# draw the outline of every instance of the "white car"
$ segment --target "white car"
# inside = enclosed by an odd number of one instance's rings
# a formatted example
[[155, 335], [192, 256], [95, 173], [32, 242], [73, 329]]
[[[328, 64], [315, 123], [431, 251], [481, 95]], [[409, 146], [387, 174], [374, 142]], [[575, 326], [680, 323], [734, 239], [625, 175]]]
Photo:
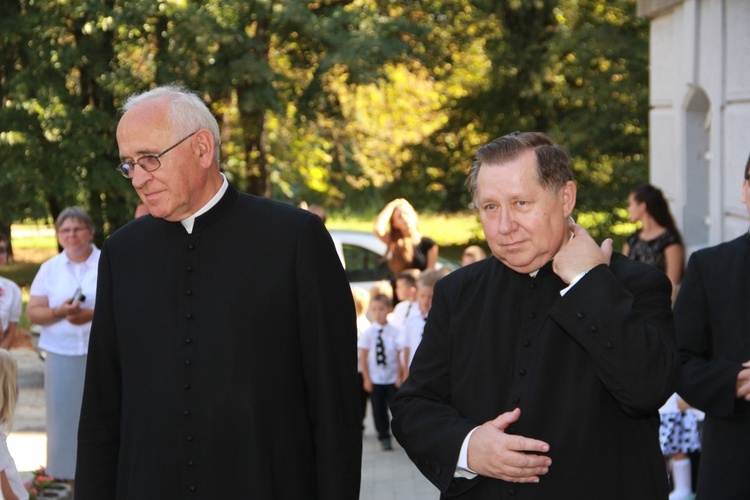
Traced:
[[[387, 246], [372, 233], [352, 230], [329, 230], [338, 253], [341, 259], [351, 286], [363, 288], [369, 290], [378, 281], [390, 279], [392, 274], [385, 258]], [[439, 257], [436, 268], [446, 267], [453, 270], [460, 266], [446, 259]]]

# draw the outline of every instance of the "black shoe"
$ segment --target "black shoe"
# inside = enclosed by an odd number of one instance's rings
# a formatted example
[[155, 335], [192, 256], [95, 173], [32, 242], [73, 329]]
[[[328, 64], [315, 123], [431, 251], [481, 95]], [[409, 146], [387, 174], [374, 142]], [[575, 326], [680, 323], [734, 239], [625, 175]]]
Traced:
[[385, 438], [380, 440], [381, 448], [384, 451], [389, 451], [393, 449], [391, 443], [391, 439], [389, 438]]

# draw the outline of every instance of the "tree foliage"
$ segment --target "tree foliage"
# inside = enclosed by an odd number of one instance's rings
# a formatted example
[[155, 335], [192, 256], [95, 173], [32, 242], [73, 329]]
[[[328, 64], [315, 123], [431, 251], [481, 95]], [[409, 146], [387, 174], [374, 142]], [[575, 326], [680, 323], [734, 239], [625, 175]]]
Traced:
[[66, 205], [83, 205], [101, 227], [99, 241], [130, 218], [137, 198], [130, 185], [113, 171], [119, 160], [115, 137], [119, 106], [126, 95], [174, 81], [200, 91], [222, 126], [223, 170], [238, 188], [258, 195], [351, 208], [374, 206], [393, 196], [406, 196], [419, 208], [462, 210], [470, 204], [462, 184], [477, 145], [514, 130], [544, 130], [568, 147], [574, 158], [581, 210], [608, 210], [622, 203], [630, 186], [646, 179], [648, 25], [634, 15], [636, 0], [435, 0], [430, 2], [379, 0], [252, 1], [228, 0], [87, 0], [74, 2], [10, 1], [0, 22], [0, 156], [2, 160], [0, 226], [29, 217], [55, 217]]

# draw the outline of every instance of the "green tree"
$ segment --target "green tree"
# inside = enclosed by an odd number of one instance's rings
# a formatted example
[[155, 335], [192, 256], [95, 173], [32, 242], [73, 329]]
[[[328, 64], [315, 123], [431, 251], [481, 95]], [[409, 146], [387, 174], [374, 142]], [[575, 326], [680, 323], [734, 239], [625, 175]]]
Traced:
[[[12, 1], [0, 23], [0, 99], [0, 151], [4, 169], [0, 179], [0, 227], [20, 218], [54, 216], [67, 205], [78, 204], [89, 210], [102, 229], [99, 240], [131, 218], [136, 196], [130, 184], [112, 171], [118, 160], [115, 135], [118, 108], [126, 95], [173, 81], [201, 91], [222, 126], [222, 149], [225, 173], [238, 188], [258, 195], [370, 209], [392, 197], [406, 196], [419, 208], [460, 211], [470, 205], [463, 182], [477, 145], [515, 130], [545, 130], [571, 150], [580, 189], [579, 210], [604, 212], [623, 204], [630, 186], [647, 178], [647, 21], [635, 17], [635, 0], [438, 0], [427, 2], [381, 0], [255, 1], [86, 0], [79, 2], [44, 2]], [[607, 229], [611, 216], [596, 221]]]
[[[500, 1], [466, 2], [459, 0], [446, 0], [425, 6], [432, 19], [439, 19], [424, 49], [432, 74], [460, 90], [444, 104], [450, 119], [426, 142], [413, 148], [413, 163], [407, 164], [392, 186], [393, 191], [412, 196], [423, 206], [436, 206], [452, 210], [465, 208], [469, 203], [463, 183], [476, 147], [482, 143], [515, 130], [538, 130], [547, 132], [568, 148], [573, 158], [579, 190], [579, 211], [607, 211], [623, 205], [629, 187], [647, 178], [647, 93], [648, 21], [635, 17], [635, 0]], [[424, 185], [434, 185], [436, 189], [428, 190], [431, 199], [421, 199]], [[613, 221], [609, 218], [604, 220], [605, 226]]]

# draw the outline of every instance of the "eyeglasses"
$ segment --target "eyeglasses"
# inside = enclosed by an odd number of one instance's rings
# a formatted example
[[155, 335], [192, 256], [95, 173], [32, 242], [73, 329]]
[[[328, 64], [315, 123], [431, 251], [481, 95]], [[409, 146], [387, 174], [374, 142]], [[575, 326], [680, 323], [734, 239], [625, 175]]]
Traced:
[[192, 136], [198, 131], [195, 131], [182, 139], [172, 146], [160, 153], [155, 155], [145, 155], [132, 162], [124, 162], [118, 165], [116, 168], [124, 177], [129, 178], [133, 177], [135, 169], [135, 165], [139, 165], [147, 172], [152, 172], [158, 169], [161, 165], [160, 158], [167, 153], [178, 146]]
[[64, 228], [59, 230], [58, 233], [62, 235], [67, 235], [73, 233], [77, 234], [89, 230], [89, 228], [84, 226], [85, 227], [80, 227]]

